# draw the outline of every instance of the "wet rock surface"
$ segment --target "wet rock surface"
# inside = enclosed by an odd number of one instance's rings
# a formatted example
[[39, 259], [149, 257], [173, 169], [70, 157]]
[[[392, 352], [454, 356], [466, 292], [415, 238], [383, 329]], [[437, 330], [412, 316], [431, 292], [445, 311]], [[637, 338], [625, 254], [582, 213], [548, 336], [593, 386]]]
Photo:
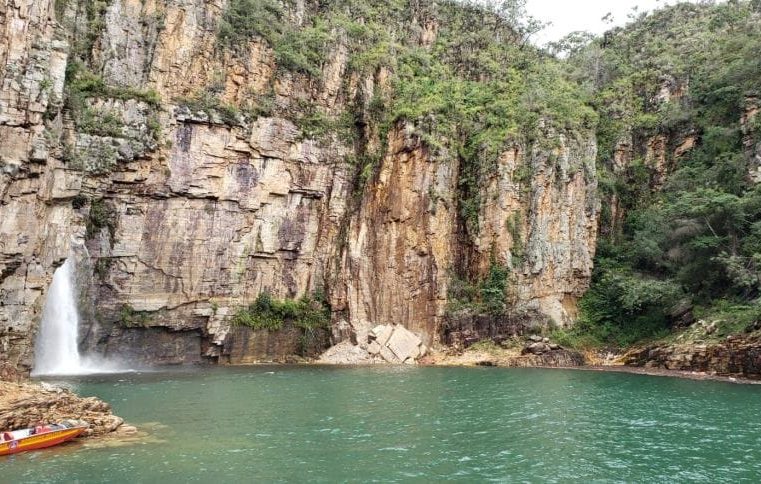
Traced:
[[536, 328], [540, 328], [549, 324], [547, 318], [534, 311], [510, 312], [496, 315], [480, 313], [469, 309], [464, 309], [448, 315], [441, 331], [441, 342], [456, 350], [463, 350], [480, 341], [491, 340], [498, 344], [509, 339], [519, 337], [529, 333]]

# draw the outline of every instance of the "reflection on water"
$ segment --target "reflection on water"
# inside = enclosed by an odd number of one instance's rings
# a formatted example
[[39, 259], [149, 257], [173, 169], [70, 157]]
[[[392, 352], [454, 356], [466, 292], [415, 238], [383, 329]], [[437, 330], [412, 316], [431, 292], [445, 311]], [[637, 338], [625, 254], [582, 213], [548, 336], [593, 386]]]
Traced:
[[215, 480], [221, 482], [282, 481], [456, 480], [607, 481], [757, 481], [761, 474], [759, 448], [761, 441], [761, 387], [624, 374], [534, 369], [257, 367], [251, 368], [195, 368], [179, 371], [91, 377], [68, 380], [81, 394], [98, 396], [112, 403], [116, 413], [140, 428], [144, 438], [119, 445], [75, 445], [15, 456], [0, 462], [3, 479], [27, 482], [176, 482]]

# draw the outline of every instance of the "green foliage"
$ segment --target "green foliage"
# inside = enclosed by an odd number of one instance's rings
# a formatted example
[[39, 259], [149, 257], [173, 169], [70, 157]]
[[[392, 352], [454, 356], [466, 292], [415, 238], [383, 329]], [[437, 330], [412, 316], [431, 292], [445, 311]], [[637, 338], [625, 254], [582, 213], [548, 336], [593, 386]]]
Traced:
[[361, 193], [361, 189], [365, 186], [372, 177], [375, 172], [375, 169], [380, 162], [380, 156], [365, 155], [358, 157], [357, 164], [360, 168], [357, 182], [359, 190], [358, 193]]
[[161, 126], [160, 121], [157, 115], [153, 114], [153, 115], [149, 116], [147, 120], [147, 124], [148, 132], [154, 141], [158, 142], [161, 137]]
[[82, 110], [77, 114], [76, 119], [77, 128], [79, 132], [100, 136], [117, 137], [124, 137], [124, 124], [121, 118], [113, 112], [99, 110], [85, 105]]
[[[757, 232], [761, 226], [761, 191], [748, 180], [740, 120], [746, 93], [756, 92], [761, 74], [758, 53], [761, 49], [761, 32], [758, 28], [758, 18], [747, 1], [716, 4], [681, 4], [638, 17], [633, 23], [572, 52], [568, 64], [584, 87], [594, 94], [596, 108], [604, 120], [598, 125], [599, 171], [602, 175], [601, 192], [607, 200], [615, 199], [624, 218], [618, 232], [604, 230], [612, 236], [600, 243], [592, 287], [581, 303], [582, 318], [575, 335], [591, 335], [600, 342], [623, 345], [656, 335], [669, 328], [656, 297], [660, 293], [672, 295], [677, 288], [710, 313], [728, 301], [743, 306], [760, 297], [761, 249]], [[676, 159], [673, 146], [665, 146], [665, 165], [657, 170], [654, 162], [645, 162], [647, 141], [658, 135], [675, 142], [694, 135], [695, 148]], [[635, 160], [623, 168], [612, 169], [615, 145], [628, 135], [633, 143]], [[604, 213], [603, 223], [611, 224], [610, 212]], [[671, 95], [661, 96], [665, 88]]]
[[704, 339], [726, 340], [726, 336], [742, 333], [752, 333], [761, 328], [761, 300], [750, 304], [726, 299], [715, 300], [710, 307], [698, 307], [694, 310], [696, 318], [716, 326], [715, 331], [708, 335], [703, 330], [697, 335], [687, 335]]
[[275, 331], [281, 329], [285, 323], [289, 323], [305, 331], [313, 332], [318, 329], [327, 329], [330, 325], [330, 311], [329, 307], [320, 294], [306, 295], [297, 300], [287, 299], [279, 300], [273, 299], [269, 293], [265, 291], [260, 293], [255, 302], [248, 307], [238, 311], [232, 319], [232, 323], [237, 326], [246, 326], [257, 330], [262, 329], [270, 331]]
[[480, 288], [480, 294], [487, 311], [492, 314], [498, 314], [504, 312], [506, 305], [506, 293], [509, 274], [509, 269], [493, 262], [486, 277], [483, 281]]
[[128, 304], [124, 304], [120, 309], [118, 317], [118, 323], [127, 328], [144, 327], [149, 326], [152, 320], [152, 316], [150, 312], [144, 311], [137, 311]]
[[311, 104], [307, 103], [299, 103], [298, 112], [292, 121], [300, 127], [302, 135], [307, 138], [319, 139], [332, 134], [337, 135], [340, 139], [349, 144], [354, 141], [354, 116], [350, 113], [346, 112], [339, 116], [334, 116], [328, 115]]
[[223, 103], [220, 97], [211, 88], [198, 93], [196, 96], [187, 98], [179, 98], [174, 101], [179, 105], [184, 106], [194, 112], [203, 112], [212, 115], [218, 115], [223, 124], [232, 126], [239, 125], [241, 121], [242, 112], [235, 106]]
[[468, 349], [469, 352], [481, 352], [489, 354], [499, 354], [504, 352], [504, 349], [493, 341], [492, 339], [485, 339], [477, 342], [469, 346]]
[[682, 294], [680, 288], [671, 281], [642, 277], [623, 266], [604, 259], [598, 260], [592, 287], [579, 302], [581, 317], [572, 330], [567, 331], [559, 330], [553, 336], [561, 344], [577, 347], [590, 347], [603, 346], [626, 347], [643, 340], [665, 336], [669, 330], [668, 311]]
[[333, 40], [328, 24], [324, 20], [317, 18], [312, 25], [299, 30], [294, 30], [286, 32], [275, 46], [275, 53], [278, 66], [287, 70], [306, 74], [317, 77], [320, 73], [320, 68], [327, 59], [329, 48]]
[[[718, 5], [681, 3], [644, 16], [624, 28], [619, 28], [571, 54], [571, 67], [576, 70], [575, 76], [590, 90], [595, 91], [596, 107], [607, 121], [599, 125], [600, 154], [602, 160], [610, 160], [614, 146], [628, 126], [647, 134], [685, 130], [696, 124], [703, 127], [731, 125], [739, 120], [742, 97], [748, 90], [755, 90], [761, 70], [756, 54], [761, 45], [757, 22], [747, 1], [737, 1]], [[668, 102], [656, 96], [664, 85], [677, 92], [685, 92], [688, 96], [672, 96]]]
[[[541, 138], [540, 124], [561, 129], [593, 129], [597, 116], [587, 103], [583, 93], [566, 77], [561, 63], [526, 44], [526, 39], [536, 32], [538, 24], [525, 15], [525, 2], [518, 0], [502, 2], [446, 2], [410, 5], [406, 1], [372, 2], [341, 0], [308, 5], [304, 23], [298, 27], [287, 20], [285, 12], [290, 6], [268, 1], [232, 0], [224, 13], [219, 31], [219, 41], [224, 48], [242, 51], [252, 37], [260, 37], [273, 48], [279, 68], [315, 77], [320, 75], [329, 53], [345, 48], [349, 57], [347, 79], [353, 73], [366, 76], [378, 73], [382, 67], [390, 75], [391, 89], [372, 93], [372, 101], [353, 115], [330, 115], [314, 107], [298, 106], [298, 113], [290, 115], [307, 136], [339, 131], [350, 136], [369, 121], [376, 125], [381, 148], [361, 154], [366, 160], [381, 160], [385, 133], [399, 122], [414, 124], [419, 135], [433, 155], [460, 162], [460, 214], [472, 236], [477, 234], [481, 184], [493, 172], [498, 155], [510, 144]], [[439, 27], [430, 48], [421, 46], [417, 40], [421, 34], [418, 25], [433, 19]], [[357, 167], [360, 187], [376, 167], [363, 163]], [[355, 116], [362, 119], [355, 125]]]
[[70, 3], [70, 0], [54, 0], [54, 11], [58, 20], [60, 20], [64, 15]]
[[87, 205], [88, 201], [87, 197], [81, 194], [77, 194], [72, 200], [72, 208], [76, 210], [80, 209]]
[[519, 265], [523, 262], [524, 250], [524, 245], [521, 233], [522, 220], [522, 216], [520, 212], [514, 212], [506, 221], [506, 227], [511, 236], [512, 242], [512, 249], [511, 249], [513, 260], [513, 265]]
[[219, 42], [227, 48], [238, 51], [244, 51], [253, 37], [257, 36], [274, 45], [286, 28], [283, 18], [284, 14], [283, 8], [278, 0], [231, 0], [228, 5], [221, 19], [218, 34]]
[[312, 24], [299, 29], [284, 20], [285, 13], [282, 5], [276, 0], [232, 0], [223, 14], [218, 31], [218, 38], [221, 45], [237, 53], [245, 52], [249, 42], [255, 37], [261, 38], [274, 48], [278, 67], [290, 71], [316, 76], [320, 73], [320, 67], [326, 60], [329, 47], [333, 41], [330, 26], [322, 17], [314, 17]]
[[403, 120], [414, 123], [422, 138], [436, 156], [456, 157], [460, 160], [459, 189], [459, 211], [469, 233], [474, 236], [479, 233], [478, 218], [482, 202], [480, 192], [485, 180], [494, 173], [497, 157], [511, 145], [528, 142], [544, 137], [543, 129], [554, 128], [577, 131], [594, 128], [598, 115], [586, 104], [584, 94], [566, 77], [560, 62], [515, 42], [514, 25], [506, 21], [504, 16], [495, 16], [474, 5], [446, 3], [439, 6], [440, 28], [433, 48], [428, 50], [412, 46], [397, 54], [393, 95], [388, 101], [388, 124]]
[[110, 257], [102, 257], [97, 259], [95, 265], [94, 270], [94, 274], [101, 279], [105, 279], [108, 274], [113, 266], [115, 259]]
[[[94, 74], [79, 61], [73, 60], [67, 65], [64, 106], [74, 121], [78, 132], [101, 137], [125, 137], [127, 134], [121, 114], [112, 110], [97, 108], [89, 100], [93, 98], [127, 100], [132, 99], [146, 103], [153, 111], [159, 108], [161, 100], [155, 91], [149, 90], [145, 91], [127, 87], [107, 86], [101, 77]], [[118, 155], [112, 143], [107, 140], [94, 140], [81, 152], [78, 146], [64, 144], [63, 158], [72, 168], [84, 170], [92, 174], [98, 175], [107, 173], [113, 169], [117, 162]], [[149, 117], [149, 131], [154, 139], [158, 138], [160, 127], [156, 114]]]
[[[105, 26], [105, 16], [112, 0], [90, 0], [79, 2], [71, 0], [54, 0], [54, 10], [57, 21], [63, 23], [75, 34], [71, 40], [71, 57], [81, 60], [87, 60], [91, 59], [94, 47]], [[65, 14], [73, 10], [74, 18], [66, 18]]]
[[490, 266], [487, 274], [481, 279], [473, 282], [467, 281], [456, 276], [450, 277], [450, 284], [448, 290], [448, 311], [452, 312], [467, 308], [490, 314], [501, 314], [505, 312], [507, 301], [507, 293], [510, 271], [506, 266], [493, 262]]
[[81, 62], [75, 60], [67, 63], [66, 74], [66, 84], [67, 106], [71, 109], [78, 109], [87, 98], [105, 98], [123, 100], [128, 100], [132, 99], [143, 102], [154, 108], [160, 107], [161, 99], [157, 92], [153, 90], [141, 90], [130, 87], [110, 86], [105, 83], [103, 79], [86, 68]]
[[112, 243], [113, 242], [117, 226], [117, 215], [116, 211], [109, 203], [102, 199], [95, 199], [91, 201], [90, 209], [86, 226], [86, 238], [89, 240], [97, 236], [104, 227], [108, 230]]

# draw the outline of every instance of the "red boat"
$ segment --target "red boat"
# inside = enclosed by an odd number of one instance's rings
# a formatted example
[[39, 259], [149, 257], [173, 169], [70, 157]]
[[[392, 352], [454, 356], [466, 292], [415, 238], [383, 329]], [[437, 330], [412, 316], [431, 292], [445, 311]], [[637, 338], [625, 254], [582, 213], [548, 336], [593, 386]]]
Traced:
[[35, 450], [57, 445], [75, 438], [84, 432], [89, 427], [81, 425], [72, 425], [65, 423], [42, 425], [30, 428], [13, 431], [0, 432], [0, 456], [18, 453], [26, 451]]

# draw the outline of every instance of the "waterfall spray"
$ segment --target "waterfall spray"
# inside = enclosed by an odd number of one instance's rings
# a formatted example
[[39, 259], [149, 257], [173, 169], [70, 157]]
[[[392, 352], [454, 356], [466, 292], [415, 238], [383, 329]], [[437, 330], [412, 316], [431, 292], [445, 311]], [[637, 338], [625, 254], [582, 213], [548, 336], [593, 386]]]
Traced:
[[80, 355], [78, 347], [79, 337], [79, 316], [77, 308], [77, 301], [75, 257], [71, 256], [56, 270], [44, 305], [40, 327], [35, 346], [35, 363], [32, 375], [71, 375], [118, 372], [125, 371], [112, 363], [99, 359], [86, 358]]
[[74, 264], [73, 257], [69, 257], [62, 266], [55, 271], [43, 310], [41, 325], [36, 344], [35, 374], [75, 374], [81, 372], [81, 359], [78, 349], [78, 336], [79, 318], [76, 305], [74, 277]]

